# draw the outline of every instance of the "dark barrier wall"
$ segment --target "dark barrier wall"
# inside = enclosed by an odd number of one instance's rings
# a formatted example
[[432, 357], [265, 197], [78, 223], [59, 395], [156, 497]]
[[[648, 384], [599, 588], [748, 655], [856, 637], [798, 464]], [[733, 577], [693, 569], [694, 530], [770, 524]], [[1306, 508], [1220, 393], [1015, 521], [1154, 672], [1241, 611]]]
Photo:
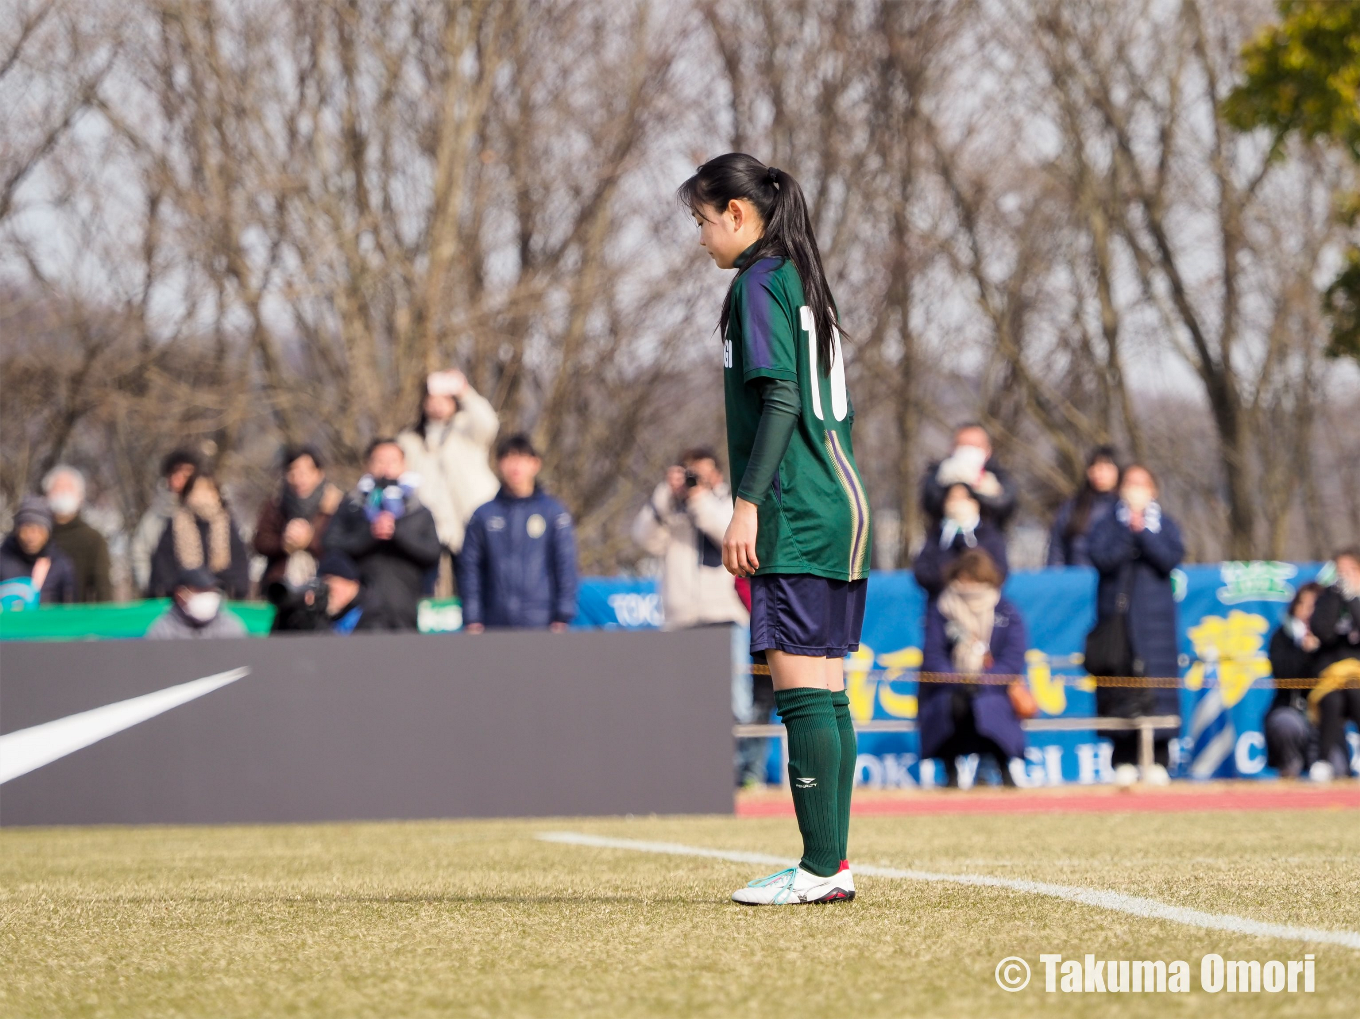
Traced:
[[0, 785], [0, 824], [197, 823], [732, 811], [733, 758], [730, 697], [731, 643], [725, 628], [685, 632], [609, 632], [327, 636], [190, 642], [6, 643], [0, 650], [0, 733], [6, 734], [243, 666], [249, 675]]

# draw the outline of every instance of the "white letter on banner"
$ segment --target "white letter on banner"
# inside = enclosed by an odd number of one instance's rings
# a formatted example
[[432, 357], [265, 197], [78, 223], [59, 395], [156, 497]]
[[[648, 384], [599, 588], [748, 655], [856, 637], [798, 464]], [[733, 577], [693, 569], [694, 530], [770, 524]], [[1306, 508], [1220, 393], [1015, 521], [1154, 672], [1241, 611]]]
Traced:
[[1253, 775], [1259, 773], [1265, 766], [1265, 739], [1262, 733], [1248, 730], [1239, 736], [1235, 749], [1235, 766], [1240, 775]]

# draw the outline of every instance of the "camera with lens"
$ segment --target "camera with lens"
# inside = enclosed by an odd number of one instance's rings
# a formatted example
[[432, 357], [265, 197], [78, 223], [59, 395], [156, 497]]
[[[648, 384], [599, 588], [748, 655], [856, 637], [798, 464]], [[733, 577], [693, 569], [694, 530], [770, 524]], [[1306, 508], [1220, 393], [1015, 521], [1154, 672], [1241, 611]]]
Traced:
[[285, 632], [308, 632], [324, 630], [329, 627], [328, 606], [328, 587], [319, 576], [301, 585], [295, 585], [283, 580], [273, 582], [266, 588], [266, 598], [275, 608], [275, 615], [270, 633]]
[[692, 470], [686, 468], [684, 478], [684, 483], [685, 487], [690, 489], [694, 488], [698, 485], [699, 481], [698, 475]]

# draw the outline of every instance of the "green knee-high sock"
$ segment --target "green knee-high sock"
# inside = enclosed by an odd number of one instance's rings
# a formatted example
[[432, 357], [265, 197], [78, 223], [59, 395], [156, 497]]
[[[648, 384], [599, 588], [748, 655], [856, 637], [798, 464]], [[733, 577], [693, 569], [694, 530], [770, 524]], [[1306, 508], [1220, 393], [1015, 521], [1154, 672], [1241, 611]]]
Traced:
[[844, 690], [830, 693], [835, 713], [841, 748], [837, 803], [838, 819], [838, 841], [840, 860], [844, 863], [848, 861], [848, 835], [852, 794], [857, 768], [857, 742], [847, 694]]
[[840, 736], [830, 692], [826, 689], [797, 688], [775, 692], [776, 707], [786, 728], [789, 755], [788, 772], [797, 819], [804, 845], [801, 866], [818, 876], [831, 876], [839, 871], [840, 851], [837, 804], [841, 755]]

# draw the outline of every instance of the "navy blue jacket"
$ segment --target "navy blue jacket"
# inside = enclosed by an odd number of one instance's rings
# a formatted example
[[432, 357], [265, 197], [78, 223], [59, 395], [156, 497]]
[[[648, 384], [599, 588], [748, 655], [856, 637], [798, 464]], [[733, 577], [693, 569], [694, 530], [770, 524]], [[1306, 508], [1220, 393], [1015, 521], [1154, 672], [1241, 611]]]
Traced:
[[[1112, 512], [1095, 523], [1088, 538], [1091, 561], [1099, 572], [1097, 618], [1101, 621], [1114, 613], [1121, 585], [1131, 584], [1128, 617], [1129, 638], [1135, 662], [1135, 672], [1146, 677], [1175, 678], [1180, 676], [1176, 605], [1170, 575], [1183, 559], [1184, 546], [1177, 524], [1163, 512], [1157, 534], [1146, 529], [1135, 533]], [[1100, 691], [1112, 703], [1100, 707], [1101, 712], [1173, 714], [1179, 713], [1179, 697], [1176, 689], [1157, 689], [1139, 698], [1140, 691], [1112, 688]], [[1135, 710], [1120, 710], [1116, 702], [1140, 700]]]
[[1070, 536], [1066, 533], [1076, 506], [1077, 497], [1068, 500], [1058, 508], [1051, 530], [1047, 558], [1047, 566], [1093, 566], [1089, 551], [1089, 534], [1096, 522], [1112, 512], [1118, 498], [1116, 493], [1093, 493], [1086, 525], [1082, 530]]
[[[917, 582], [924, 589], [931, 603], [945, 587], [944, 575], [947, 568], [969, 547], [963, 533], [956, 533], [947, 548], [941, 548], [940, 542], [943, 534], [943, 523], [937, 523], [931, 529], [913, 567]], [[975, 546], [987, 552], [996, 563], [1004, 580], [1008, 573], [1008, 564], [1005, 537], [1001, 529], [984, 517], [974, 531]]]
[[481, 624], [487, 627], [544, 628], [555, 622], [570, 622], [577, 613], [577, 554], [572, 517], [560, 503], [537, 488], [528, 498], [517, 498], [502, 488], [494, 499], [478, 508], [469, 522], [458, 564], [458, 578], [464, 625]]
[[[972, 701], [973, 718], [978, 733], [993, 740], [1011, 757], [1022, 757], [1025, 749], [1025, 735], [1011, 705], [1006, 685], [977, 685]], [[990, 646], [993, 664], [984, 671], [990, 675], [1026, 675], [1027, 634], [1023, 620], [1017, 608], [1004, 597], [997, 604]], [[921, 682], [918, 689], [918, 721], [922, 759], [934, 757], [954, 732], [951, 696], [957, 685], [943, 682]], [[955, 671], [952, 659], [952, 642], [947, 634], [945, 618], [934, 602], [927, 611], [921, 672], [950, 673]]]

